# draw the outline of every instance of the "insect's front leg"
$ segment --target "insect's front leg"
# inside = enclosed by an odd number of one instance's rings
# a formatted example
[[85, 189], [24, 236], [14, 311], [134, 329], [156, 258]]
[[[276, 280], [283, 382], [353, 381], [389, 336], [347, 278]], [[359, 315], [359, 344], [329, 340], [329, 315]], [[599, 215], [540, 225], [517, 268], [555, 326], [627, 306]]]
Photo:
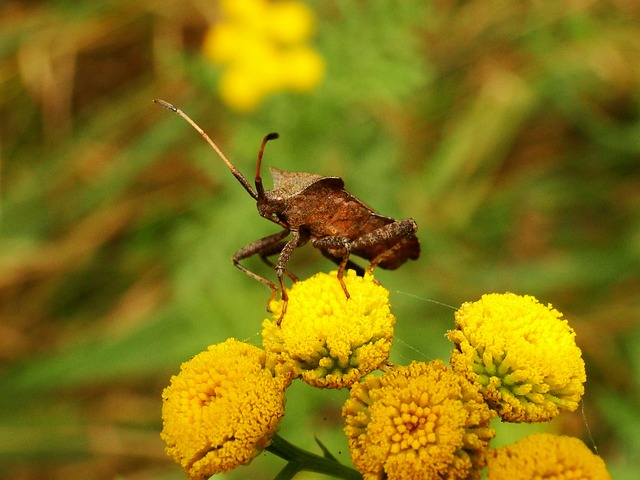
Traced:
[[290, 230], [291, 238], [284, 246], [281, 250], [280, 255], [276, 264], [275, 268], [279, 283], [281, 292], [281, 296], [283, 303], [282, 312], [276, 324], [280, 325], [285, 315], [288, 304], [288, 296], [284, 285], [283, 278], [286, 272], [286, 267], [290, 259], [292, 253], [297, 247], [305, 244], [308, 240], [308, 236], [302, 236], [298, 230]]
[[[288, 241], [282, 240], [271, 247], [267, 250], [260, 253], [260, 257], [264, 263], [270, 267], [275, 270], [277, 265], [268, 258], [280, 253], [283, 249]], [[299, 281], [298, 277], [289, 270], [285, 270], [284, 274], [290, 278], [294, 282]]]
[[[267, 305], [274, 299], [279, 289], [275, 283], [243, 266], [238, 262], [257, 254], [261, 256], [270, 254], [275, 254], [274, 250], [281, 242], [290, 233], [288, 229], [282, 231], [265, 237], [255, 241], [241, 248], [233, 255], [232, 259], [233, 263], [236, 267], [247, 275], [261, 282], [272, 290], [272, 294]], [[281, 246], [278, 251], [282, 250]]]

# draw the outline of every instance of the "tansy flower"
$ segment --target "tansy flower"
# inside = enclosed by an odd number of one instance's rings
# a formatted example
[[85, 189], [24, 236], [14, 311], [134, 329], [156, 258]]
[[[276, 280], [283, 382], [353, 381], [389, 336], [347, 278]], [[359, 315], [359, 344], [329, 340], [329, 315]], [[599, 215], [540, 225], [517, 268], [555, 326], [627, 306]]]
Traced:
[[601, 457], [592, 453], [583, 442], [576, 438], [541, 433], [529, 436], [510, 446], [498, 448], [489, 452], [488, 463], [488, 480], [501, 480], [505, 479], [516, 480], [543, 479], [554, 480], [610, 480], [611, 478]]
[[284, 390], [290, 382], [290, 376], [274, 374], [272, 362], [262, 349], [233, 339], [229, 339], [223, 343], [211, 346], [182, 365], [180, 373], [172, 377], [170, 385], [164, 389], [162, 410], [163, 426], [161, 437], [165, 442], [167, 454], [181, 465], [190, 479], [204, 479], [216, 473], [227, 471], [237, 466], [248, 463], [268, 445], [284, 412]]
[[549, 420], [565, 410], [574, 412], [583, 394], [586, 378], [584, 362], [580, 350], [575, 343], [575, 333], [557, 310], [541, 304], [533, 297], [508, 293], [484, 295], [478, 302], [463, 304], [455, 315], [456, 329], [448, 332], [448, 338], [456, 344], [450, 359], [452, 367], [481, 385], [484, 398], [503, 420], [513, 422], [536, 422]]
[[263, 345], [265, 349], [278, 355], [285, 362], [291, 362], [296, 373], [306, 382], [317, 387], [341, 388], [350, 386], [364, 375], [379, 368], [388, 358], [394, 330], [395, 318], [390, 312], [389, 292], [374, 281], [373, 276], [358, 277], [353, 270], [345, 272], [344, 281], [351, 297], [347, 299], [334, 270], [331, 274], [320, 273], [306, 280], [296, 282], [288, 292], [289, 297], [287, 310], [280, 326], [276, 324], [282, 310], [282, 301], [275, 301], [270, 305], [274, 317], [263, 322]]
[[417, 362], [390, 370], [381, 376], [370, 376], [352, 387], [349, 398], [343, 406], [343, 414], [352, 460], [365, 479], [479, 479], [486, 462], [486, 449], [495, 432], [488, 426], [493, 413], [484, 402], [478, 388], [463, 376], [446, 367], [439, 360], [428, 363]]
[[221, 21], [210, 28], [204, 40], [203, 52], [206, 57], [223, 68], [219, 86], [221, 97], [226, 104], [239, 111], [249, 111], [255, 109], [266, 95], [282, 90], [290, 90], [302, 92], [310, 91], [317, 86], [324, 74], [324, 61], [318, 53], [306, 44], [315, 31], [315, 19], [312, 11], [304, 4], [294, 0], [271, 2], [264, 0], [222, 0], [219, 2], [222, 15]]

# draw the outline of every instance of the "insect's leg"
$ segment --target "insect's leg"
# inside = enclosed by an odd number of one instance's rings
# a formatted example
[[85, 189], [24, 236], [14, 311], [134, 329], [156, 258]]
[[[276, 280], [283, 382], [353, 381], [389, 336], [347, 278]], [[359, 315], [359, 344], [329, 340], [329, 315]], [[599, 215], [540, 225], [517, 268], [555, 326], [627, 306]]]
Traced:
[[289, 230], [285, 230], [265, 237], [255, 241], [239, 249], [232, 257], [233, 264], [239, 269], [247, 275], [259, 281], [271, 289], [272, 294], [267, 305], [274, 299], [279, 289], [275, 283], [243, 266], [240, 261], [257, 254], [262, 255], [262, 252], [268, 251], [272, 251], [275, 245], [277, 245], [289, 234]]
[[306, 243], [308, 237], [301, 237], [299, 230], [290, 230], [291, 238], [284, 246], [281, 250], [280, 255], [276, 264], [275, 268], [279, 283], [281, 292], [281, 297], [283, 302], [282, 311], [276, 325], [280, 325], [285, 315], [288, 304], [288, 295], [284, 286], [283, 277], [286, 271], [286, 267], [290, 259], [292, 253], [297, 247]]
[[417, 223], [412, 219], [404, 219], [383, 226], [356, 239], [352, 242], [351, 247], [354, 250], [365, 248], [382, 243], [387, 243], [394, 242], [391, 247], [374, 257], [366, 269], [366, 273], [371, 273], [376, 266], [390, 257], [405, 244], [408, 239], [417, 232]]
[[[312, 240], [312, 244], [317, 248], [321, 250], [325, 256], [333, 259], [338, 265], [337, 277], [344, 292], [347, 298], [351, 298], [343, 278], [345, 269], [349, 263], [349, 259], [351, 248], [351, 243], [348, 238], [336, 236], [332, 237], [328, 236]], [[337, 257], [341, 254], [341, 258]], [[333, 253], [328, 253], [329, 250]]]
[[[283, 249], [287, 242], [283, 240], [273, 245], [268, 251], [264, 251], [259, 254], [263, 262], [275, 270], [276, 264], [269, 259], [268, 257], [281, 253], [282, 249]], [[297, 282], [299, 280], [297, 276], [290, 271], [289, 270], [285, 270], [284, 274], [288, 276], [293, 282]]]
[[[363, 276], [365, 272], [365, 269], [350, 259], [347, 262], [345, 270], [354, 270], [357, 276]], [[320, 252], [327, 258], [339, 266], [343, 259], [342, 257], [336, 257], [325, 251]]]

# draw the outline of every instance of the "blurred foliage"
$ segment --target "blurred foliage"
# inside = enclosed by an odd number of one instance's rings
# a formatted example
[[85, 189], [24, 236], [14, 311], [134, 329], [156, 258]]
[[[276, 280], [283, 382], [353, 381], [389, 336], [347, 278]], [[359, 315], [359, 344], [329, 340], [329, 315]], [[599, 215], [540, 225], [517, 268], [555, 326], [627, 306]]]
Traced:
[[[259, 143], [265, 132], [279, 131], [282, 139], [267, 146], [266, 165], [344, 177], [349, 190], [387, 216], [416, 218], [424, 256], [395, 272], [376, 271], [390, 291], [398, 322], [394, 360], [448, 358], [444, 332], [452, 325], [452, 306], [477, 299], [482, 293], [510, 291], [531, 294], [561, 310], [576, 330], [587, 364], [588, 380], [583, 414], [562, 416], [548, 428], [577, 436], [598, 447], [615, 478], [635, 478], [640, 470], [640, 388], [640, 4], [621, 0], [533, 1], [309, 1], [318, 16], [317, 47], [328, 65], [324, 82], [313, 94], [274, 94], [253, 115], [238, 115], [221, 105], [216, 90], [219, 74], [199, 53], [206, 28], [217, 19], [216, 2], [4, 1], [0, 7], [0, 361], [0, 478], [25, 479], [92, 478], [183, 478], [182, 472], [165, 457], [160, 439], [160, 392], [183, 360], [229, 336], [257, 343], [269, 291], [232, 267], [230, 257], [238, 247], [278, 229], [258, 216], [250, 198], [195, 132], [184, 121], [150, 103], [156, 96], [177, 104], [202, 125], [244, 173], [251, 176]], [[290, 389], [281, 435], [305, 448], [315, 449], [313, 433], [343, 461], [349, 461], [340, 421], [340, 406], [347, 392], [315, 391], [297, 383]], [[310, 247], [297, 251], [291, 266], [301, 277], [333, 267]], [[273, 478], [281, 462], [264, 455], [229, 477]], [[523, 426], [502, 426], [514, 438], [530, 432]], [[248, 266], [271, 276], [265, 265], [249, 261]]]

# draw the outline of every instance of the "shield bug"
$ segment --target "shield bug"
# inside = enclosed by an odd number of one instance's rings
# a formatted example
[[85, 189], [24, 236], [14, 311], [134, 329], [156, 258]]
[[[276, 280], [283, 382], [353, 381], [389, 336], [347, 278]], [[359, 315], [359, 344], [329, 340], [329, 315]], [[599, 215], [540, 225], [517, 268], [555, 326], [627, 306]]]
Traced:
[[[377, 266], [386, 269], [396, 269], [409, 259], [417, 259], [420, 254], [420, 244], [416, 235], [417, 225], [413, 219], [396, 220], [379, 214], [345, 190], [342, 178], [301, 172], [289, 172], [270, 167], [274, 185], [271, 190], [264, 190], [261, 174], [261, 166], [264, 149], [268, 141], [278, 138], [277, 134], [271, 133], [264, 137], [258, 153], [254, 189], [242, 174], [227, 158], [201, 127], [181, 110], [165, 101], [157, 99], [154, 102], [181, 116], [206, 140], [257, 204], [258, 214], [282, 227], [281, 231], [252, 242], [238, 250], [232, 257], [235, 266], [249, 276], [259, 281], [271, 289], [270, 303], [280, 289], [283, 306], [278, 325], [282, 320], [286, 311], [288, 299], [283, 279], [285, 275], [297, 280], [286, 268], [293, 251], [297, 248], [309, 242], [338, 265], [337, 277], [347, 298], [349, 293], [343, 280], [345, 268], [353, 268], [361, 275], [365, 271], [351, 261], [349, 256], [354, 255], [370, 261], [366, 271], [371, 272]], [[275, 269], [278, 280], [278, 284], [246, 268], [239, 262], [257, 254], [263, 261]], [[273, 264], [268, 257], [279, 255], [277, 262]]]

